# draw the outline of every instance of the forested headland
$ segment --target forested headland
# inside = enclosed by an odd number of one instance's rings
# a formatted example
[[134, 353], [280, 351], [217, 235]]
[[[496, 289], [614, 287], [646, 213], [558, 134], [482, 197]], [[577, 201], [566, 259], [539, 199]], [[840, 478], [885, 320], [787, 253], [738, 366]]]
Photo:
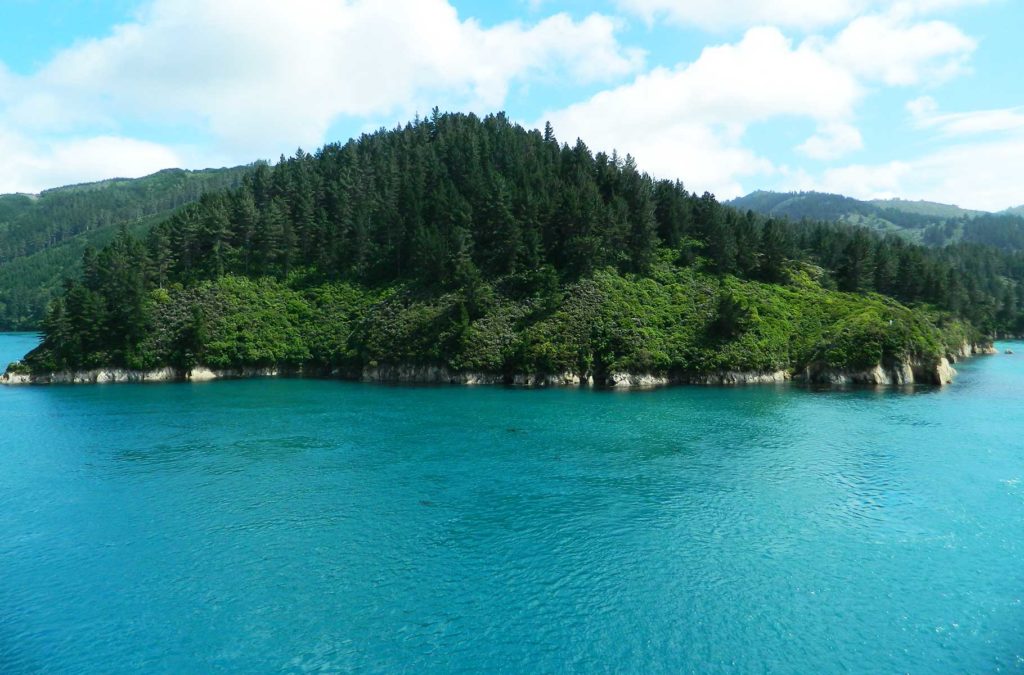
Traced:
[[560, 143], [553, 129], [526, 130], [499, 114], [486, 117], [435, 112], [428, 118], [269, 164], [256, 164], [237, 188], [210, 191], [139, 237], [125, 228], [103, 250], [85, 250], [80, 278], [69, 280], [45, 317], [43, 343], [18, 368], [38, 373], [95, 368], [281, 368], [352, 376], [393, 366], [420, 366], [499, 376], [571, 373], [600, 382], [620, 372], [682, 376], [724, 371], [797, 372], [810, 368], [859, 370], [901, 363], [934, 362], [989, 334], [1020, 331], [1024, 257], [975, 243], [933, 249], [849, 225], [778, 219], [724, 206], [711, 195], [690, 193], [681, 182], [655, 179], [642, 172], [631, 157], [592, 151], [582, 142]]

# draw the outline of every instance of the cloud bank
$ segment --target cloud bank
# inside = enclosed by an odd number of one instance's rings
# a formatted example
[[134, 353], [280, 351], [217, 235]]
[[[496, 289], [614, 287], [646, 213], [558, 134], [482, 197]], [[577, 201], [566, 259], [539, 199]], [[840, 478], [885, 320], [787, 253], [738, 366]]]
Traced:
[[[87, 176], [107, 166], [81, 155], [106, 147], [110, 157], [124, 159], [132, 141], [119, 137], [124, 125], [184, 126], [205, 139], [203, 151], [135, 142], [136, 157], [120, 173], [161, 168], [159, 162], [248, 161], [297, 147], [322, 144], [330, 124], [339, 118], [409, 117], [441, 98], [454, 108], [501, 109], [515, 84], [569, 78], [582, 83], [605, 82], [637, 71], [643, 63], [643, 52], [619, 45], [614, 20], [595, 13], [578, 21], [559, 13], [531, 24], [515, 21], [487, 28], [472, 18], [462, 19], [446, 0], [295, 0], [285, 3], [268, 0], [157, 0], [145, 7], [134, 22], [115, 27], [110, 35], [71, 46], [30, 77], [20, 78], [0, 69], [0, 135], [9, 154], [0, 173], [0, 191], [37, 190], [49, 176]], [[102, 129], [104, 133], [85, 139], [80, 129]]]
[[[659, 176], [680, 177], [699, 191], [710, 190], [725, 198], [736, 196], [747, 190], [745, 179], [798, 173], [750, 150], [744, 135], [754, 126], [773, 120], [799, 120], [813, 124], [816, 131], [793, 148], [810, 161], [836, 161], [862, 148], [865, 140], [856, 124], [858, 108], [874, 88], [932, 85], [963, 70], [977, 43], [950, 23], [933, 20], [916, 22], [905, 18], [913, 14], [891, 12], [857, 18], [830, 39], [815, 34], [797, 43], [776, 27], [750, 27], [738, 42], [705, 48], [695, 61], [642, 74], [628, 84], [599, 93], [588, 100], [545, 115], [560, 133], [581, 137], [593, 144], [634, 154], [640, 166]], [[820, 11], [843, 4], [842, 16], [857, 3], [821, 3]], [[667, 3], [678, 9], [693, 9], [688, 2]], [[808, 3], [784, 2], [775, 4], [791, 7]], [[713, 13], [717, 5], [699, 3]]]
[[[70, 45], [31, 74], [13, 74], [0, 63], [0, 192], [25, 191], [114, 176], [137, 176], [171, 166], [201, 167], [243, 163], [322, 144], [338, 121], [366, 129], [438, 106], [454, 110], [497, 111], [526, 98], [531, 88], [589, 87], [585, 99], [544, 111], [537, 105], [523, 122], [539, 125], [550, 119], [563, 140], [585, 139], [593, 148], [632, 153], [645, 170], [727, 198], [759, 187], [823, 189], [864, 197], [901, 195], [996, 209], [1024, 201], [1014, 178], [1024, 169], [1024, 108], [941, 112], [935, 96], [945, 82], [970, 74], [979, 42], [955, 24], [957, 11], [990, 3], [982, 0], [613, 0], [620, 16], [567, 14], [556, 11], [557, 0], [526, 3], [525, 18], [488, 26], [457, 11], [450, 0], [148, 0], [130, 22], [112, 28], [107, 35]], [[865, 114], [881, 95], [901, 92], [909, 102], [905, 113], [883, 123], [922, 139], [916, 156], [898, 157], [879, 147]], [[650, 63], [640, 45], [652, 29], [684, 35], [705, 30], [706, 46], [693, 61]]]

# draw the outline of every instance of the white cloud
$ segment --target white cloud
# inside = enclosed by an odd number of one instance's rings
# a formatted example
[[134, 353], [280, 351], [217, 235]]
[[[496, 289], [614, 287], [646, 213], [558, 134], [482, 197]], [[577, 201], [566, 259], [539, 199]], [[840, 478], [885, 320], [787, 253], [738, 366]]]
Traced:
[[965, 136], [1017, 131], [1024, 131], [1024, 107], [982, 110], [959, 113], [939, 113], [937, 104], [933, 98], [925, 96], [911, 101], [906, 106], [912, 117], [914, 124], [921, 129], [933, 129], [946, 136]]
[[795, 177], [789, 184], [794, 189], [813, 189], [846, 194], [865, 199], [899, 197], [957, 204], [964, 207], [995, 211], [1020, 204], [1023, 199], [1020, 178], [1024, 173], [1024, 107], [942, 114], [933, 97], [925, 96], [909, 101], [906, 106], [917, 129], [935, 132], [943, 142], [955, 141], [917, 157], [874, 164], [855, 164], [828, 169], [818, 178], [803, 174]]
[[726, 198], [741, 192], [741, 177], [775, 172], [774, 164], [743, 147], [742, 136], [751, 124], [779, 117], [807, 117], [817, 122], [825, 134], [805, 143], [809, 152], [834, 154], [856, 148], [859, 133], [847, 123], [864, 90], [850, 74], [823, 57], [821, 53], [807, 43], [796, 47], [775, 28], [754, 28], [737, 44], [707, 48], [694, 63], [672, 69], [655, 69], [629, 84], [598, 94], [591, 99], [548, 115], [559, 135], [581, 136], [595, 147], [630, 152], [647, 171], [665, 178], [682, 177], [698, 191], [709, 189]]
[[253, 153], [261, 139], [288, 139], [289, 146], [319, 144], [332, 121], [340, 115], [359, 116], [403, 114], [426, 108], [438, 95], [468, 106], [501, 107], [513, 81], [559, 72], [584, 82], [602, 81], [633, 72], [641, 62], [641, 54], [621, 49], [615, 41], [613, 21], [595, 14], [579, 22], [558, 14], [529, 27], [516, 21], [485, 29], [473, 19], [462, 21], [447, 0], [357, 0], [348, 4], [332, 0], [295, 0], [289, 2], [238, 0], [156, 0], [139, 22], [119, 27], [110, 37], [81, 44], [58, 55], [39, 76], [41, 83], [94, 101], [101, 97], [136, 115], [194, 119], [207, 126], [217, 139]]
[[121, 137], [107, 136], [51, 143], [34, 143], [21, 136], [0, 130], [0, 192], [37, 192], [44, 188], [77, 183], [112, 177], [135, 177], [149, 174], [165, 168], [183, 165], [182, 158], [174, 151], [158, 144]]
[[934, 98], [930, 96], [923, 96], [912, 100], [906, 104], [906, 108], [915, 119], [919, 119], [927, 117], [935, 113], [938, 109], [938, 105]]
[[869, 0], [723, 0], [716, 2], [707, 2], [703, 0], [618, 0], [619, 7], [642, 17], [649, 23], [662, 16], [669, 22], [682, 25], [691, 25], [713, 31], [766, 24], [809, 29], [832, 25], [849, 18], [864, 10], [871, 4]]
[[912, 164], [904, 161], [891, 161], [885, 163], [872, 165], [858, 164], [835, 168], [827, 169], [820, 179], [805, 175], [801, 183], [796, 187], [807, 190], [816, 190], [847, 195], [866, 199], [903, 197], [908, 195], [900, 191], [914, 170]]
[[[745, 178], [785, 175], [793, 170], [759, 156], [744, 145], [744, 133], [754, 124], [797, 118], [812, 121], [817, 131], [794, 149], [813, 159], [832, 162], [864, 147], [863, 137], [856, 125], [856, 107], [872, 89], [882, 86], [928, 86], [962, 71], [976, 44], [956, 27], [941, 21], [914, 22], [911, 18], [921, 13], [974, 0], [920, 0], [887, 5], [886, 13], [857, 17], [834, 37], [811, 36], [796, 44], [773, 26], [750, 28], [739, 43], [706, 48], [695, 62], [672, 69], [659, 68], [636, 78], [633, 83], [600, 93], [587, 101], [548, 114], [559, 134], [579, 135], [599, 148], [615, 148], [636, 155], [640, 165], [659, 176], [684, 178], [699, 190], [710, 189], [726, 198], [740, 192]], [[788, 13], [810, 5], [794, 0], [774, 2], [726, 3], [730, 11], [715, 3], [666, 2], [662, 0], [626, 0], [633, 5], [690, 12], [689, 18], [762, 12], [784, 22]], [[881, 2], [814, 2], [815, 11], [844, 15]]]
[[858, 18], [848, 26], [830, 43], [823, 48], [827, 57], [865, 79], [876, 80], [892, 86], [911, 85], [923, 82], [934, 85], [964, 71], [967, 60], [976, 47], [976, 43], [953, 25], [940, 21], [908, 24], [890, 15], [875, 15]]
[[[616, 82], [639, 71], [645, 55], [618, 43], [616, 19], [596, 14], [576, 21], [566, 14], [487, 27], [459, 15], [447, 0], [152, 0], [134, 21], [114, 29], [109, 36], [72, 45], [31, 76], [12, 75], [0, 62], [0, 191], [27, 190], [118, 175], [139, 175], [172, 165], [196, 166], [248, 161], [322, 143], [329, 126], [341, 117], [375, 126], [379, 120], [408, 118], [433, 106], [494, 110], [504, 106], [510, 91], [537, 81]], [[896, 86], [930, 87], [965, 70], [976, 43], [953, 25], [927, 16], [989, 0], [616, 0], [620, 6], [641, 17], [716, 30], [750, 27], [738, 42], [706, 48], [693, 63], [653, 69], [539, 120], [551, 119], [563, 141], [582, 136], [593, 148], [633, 153], [642, 169], [729, 197], [742, 192], [746, 181], [785, 177], [811, 186], [863, 195], [916, 195], [934, 198], [955, 189], [958, 165], [973, 172], [964, 185], [984, 175], [992, 185], [977, 185], [979, 198], [994, 202], [1008, 194], [1008, 182], [968, 155], [968, 148], [1017, 176], [1024, 110], [1012, 108], [945, 115], [928, 96], [907, 104], [915, 125], [945, 138], [999, 132], [1012, 134], [1004, 143], [961, 145], [911, 161], [841, 166], [811, 179], [802, 168], [782, 166], [750, 149], [744, 136], [755, 124], [796, 122], [816, 129], [809, 138], [791, 140], [797, 151], [815, 160], [835, 161], [865, 146], [857, 121], [857, 108], [874, 89]], [[208, 141], [202, 152], [128, 138], [137, 127], [180, 130]], [[800, 31], [828, 31], [794, 41], [766, 23]], [[522, 0], [536, 10], [543, 0]]]
[[[618, 45], [614, 20], [595, 14], [577, 21], [561, 13], [528, 25], [518, 20], [486, 28], [473, 19], [461, 19], [447, 0], [293, 0], [285, 4], [276, 0], [152, 0], [133, 22], [116, 27], [109, 36], [79, 43], [57, 54], [47, 65], [29, 77], [15, 78], [0, 67], [0, 92], [17, 90], [17, 95], [0, 93], [0, 124], [30, 138], [85, 137], [90, 134], [123, 135], [125, 124], [190, 129], [211, 139], [210, 151], [240, 162], [323, 143], [329, 126], [340, 117], [371, 119], [410, 117], [433, 106], [492, 110], [502, 108], [511, 86], [541, 79], [571, 79], [582, 83], [605, 82], [633, 73], [642, 65], [644, 53]], [[0, 157], [0, 162], [11, 166], [22, 160]], [[0, 191], [12, 188], [9, 180], [0, 182]]]
[[972, 143], [960, 143], [905, 161], [895, 161], [874, 165], [851, 165], [826, 171], [821, 179], [808, 181], [798, 187], [846, 194], [864, 199], [899, 197], [957, 204], [963, 207], [996, 211], [1020, 204], [1022, 197], [1019, 176], [1024, 175], [1024, 132], [996, 140]]
[[618, 7], [651, 23], [660, 18], [677, 25], [692, 26], [711, 31], [718, 31], [764, 25], [793, 28], [807, 31], [826, 28], [847, 22], [870, 11], [890, 12], [905, 18], [986, 3], [990, 0], [726, 0], [617, 0]]
[[934, 98], [926, 96], [911, 100], [906, 106], [914, 123], [919, 129], [935, 131], [945, 141], [958, 140], [917, 157], [874, 164], [855, 164], [828, 169], [818, 178], [804, 174], [792, 180], [792, 187], [842, 193], [861, 198], [883, 198], [900, 197], [958, 204], [965, 207], [996, 211], [1019, 204], [1023, 200], [1019, 177], [1024, 175], [1024, 112], [1023, 108], [972, 111], [957, 113], [941, 113]]
[[830, 122], [819, 127], [818, 132], [797, 148], [801, 152], [814, 159], [825, 160], [835, 159], [844, 156], [853, 151], [860, 150], [863, 146], [863, 141], [860, 131], [853, 125], [841, 122]]

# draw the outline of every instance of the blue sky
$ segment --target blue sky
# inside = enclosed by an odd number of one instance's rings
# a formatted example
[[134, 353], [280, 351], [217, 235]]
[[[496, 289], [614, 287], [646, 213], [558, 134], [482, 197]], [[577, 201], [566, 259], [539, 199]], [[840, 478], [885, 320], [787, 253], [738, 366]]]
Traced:
[[503, 110], [526, 126], [552, 121], [561, 140], [584, 139], [592, 148], [633, 153], [642, 169], [727, 198], [756, 189], [820, 189], [864, 198], [901, 196], [996, 210], [1024, 203], [1024, 87], [1020, 83], [1019, 31], [1024, 25], [1024, 3], [1014, 0], [608, 0], [290, 0], [5, 0], [0, 15], [0, 192], [27, 191], [113, 176], [139, 176], [167, 166], [201, 167], [231, 165], [277, 156], [405, 121], [434, 107], [483, 113]]

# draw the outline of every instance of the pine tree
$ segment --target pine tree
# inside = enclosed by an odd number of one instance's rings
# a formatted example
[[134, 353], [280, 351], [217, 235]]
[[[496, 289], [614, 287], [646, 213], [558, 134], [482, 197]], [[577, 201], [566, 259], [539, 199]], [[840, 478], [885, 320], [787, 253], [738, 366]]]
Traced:
[[747, 213], [737, 219], [734, 226], [737, 251], [736, 258], [736, 266], [738, 275], [749, 278], [754, 278], [759, 270], [758, 252], [760, 241], [760, 237], [757, 227], [756, 218], [753, 212], [748, 210]]
[[849, 292], [863, 292], [871, 289], [874, 278], [873, 244], [867, 233], [862, 229], [858, 229], [843, 250], [842, 259], [837, 271], [837, 281], [840, 289]]
[[724, 212], [719, 209], [712, 214], [710, 221], [706, 224], [708, 244], [707, 252], [719, 274], [733, 274], [736, 270], [737, 245], [734, 231], [727, 220]]

